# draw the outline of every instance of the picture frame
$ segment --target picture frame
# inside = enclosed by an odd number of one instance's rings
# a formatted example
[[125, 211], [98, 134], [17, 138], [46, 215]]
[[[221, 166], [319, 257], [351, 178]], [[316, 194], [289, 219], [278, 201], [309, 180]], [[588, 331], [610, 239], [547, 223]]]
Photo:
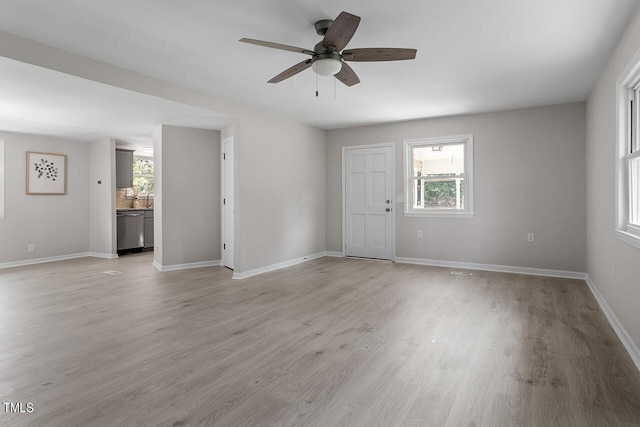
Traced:
[[63, 154], [34, 152], [28, 151], [26, 154], [26, 193], [29, 195], [66, 195], [67, 189], [66, 171], [67, 169], [67, 155]]

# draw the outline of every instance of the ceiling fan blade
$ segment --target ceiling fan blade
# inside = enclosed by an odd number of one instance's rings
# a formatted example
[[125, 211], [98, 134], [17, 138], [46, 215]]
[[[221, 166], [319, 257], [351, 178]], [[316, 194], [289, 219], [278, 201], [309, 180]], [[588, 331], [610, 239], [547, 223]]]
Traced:
[[299, 73], [303, 71], [311, 66], [312, 60], [308, 59], [301, 62], [287, 69], [270, 80], [269, 79], [268, 83], [278, 83]]
[[343, 11], [338, 16], [331, 25], [327, 31], [322, 42], [322, 46], [326, 49], [334, 48], [334, 50], [338, 52], [344, 49], [353, 36], [360, 22], [361, 18]]
[[343, 62], [341, 71], [334, 75], [336, 79], [337, 79], [347, 86], [352, 86], [356, 84], [360, 83], [360, 79], [351, 67], [347, 64]]
[[416, 49], [395, 48], [359, 48], [357, 49], [351, 49], [345, 50], [342, 54], [345, 61], [363, 62], [408, 60], [415, 59], [417, 51]]
[[247, 38], [243, 38], [238, 41], [250, 44], [282, 50], [312, 55], [314, 55], [315, 52], [303, 48], [287, 45], [271, 42]]

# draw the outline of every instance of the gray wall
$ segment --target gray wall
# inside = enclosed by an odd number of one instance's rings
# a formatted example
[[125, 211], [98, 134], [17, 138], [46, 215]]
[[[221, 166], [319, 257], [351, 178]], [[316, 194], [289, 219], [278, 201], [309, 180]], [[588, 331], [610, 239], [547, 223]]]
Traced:
[[[341, 151], [343, 146], [395, 142], [396, 194], [403, 195], [402, 141], [406, 139], [466, 134], [474, 134], [474, 155], [475, 219], [410, 218], [402, 216], [403, 204], [396, 204], [396, 257], [402, 257], [585, 272], [585, 103], [562, 105], [502, 112], [414, 121], [349, 129], [328, 131], [327, 140], [327, 251], [341, 251]], [[526, 232], [535, 232], [535, 243], [526, 243]], [[423, 230], [424, 239], [416, 239], [417, 230]]]
[[[87, 253], [89, 249], [89, 147], [86, 143], [41, 136], [0, 131], [0, 139], [5, 140], [5, 180], [6, 197], [5, 203], [6, 219], [0, 222], [0, 263], [4, 263], [51, 257]], [[26, 155], [27, 151], [67, 154], [67, 195], [26, 195]], [[35, 244], [35, 252], [27, 253], [28, 244]]]
[[154, 239], [157, 244], [154, 256], [156, 262], [164, 267], [176, 265], [220, 260], [220, 131], [206, 130], [163, 125], [160, 132], [154, 135], [154, 147], [156, 183], [155, 208], [155, 234]]
[[326, 171], [325, 154], [325, 131], [266, 113], [246, 111], [239, 122], [234, 127], [235, 158], [235, 245], [235, 271], [239, 273], [325, 251], [325, 175]]
[[114, 257], [118, 254], [116, 250], [115, 187], [115, 140], [108, 138], [89, 143], [89, 186], [90, 190], [89, 211], [90, 237], [90, 251], [92, 255], [106, 257]]
[[640, 250], [618, 240], [614, 236], [615, 224], [615, 201], [616, 113], [616, 81], [633, 56], [640, 48], [640, 9], [637, 8], [626, 32], [602, 73], [587, 102], [587, 248], [587, 272], [603, 297], [636, 344], [640, 346], [640, 318], [639, 314], [640, 300]]

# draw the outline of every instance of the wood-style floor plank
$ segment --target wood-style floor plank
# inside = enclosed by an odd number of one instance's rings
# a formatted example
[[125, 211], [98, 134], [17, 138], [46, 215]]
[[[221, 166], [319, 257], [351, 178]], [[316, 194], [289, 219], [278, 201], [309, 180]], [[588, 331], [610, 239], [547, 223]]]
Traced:
[[0, 405], [0, 425], [23, 426], [210, 426], [623, 426], [640, 425], [640, 375], [583, 281], [476, 271], [471, 275], [452, 275], [450, 269], [361, 260], [324, 258], [241, 281], [231, 280], [231, 271], [220, 267], [160, 273], [151, 266], [152, 254], [142, 253], [109, 260], [89, 258], [0, 270], [0, 402], [33, 403], [33, 413], [6, 413]]

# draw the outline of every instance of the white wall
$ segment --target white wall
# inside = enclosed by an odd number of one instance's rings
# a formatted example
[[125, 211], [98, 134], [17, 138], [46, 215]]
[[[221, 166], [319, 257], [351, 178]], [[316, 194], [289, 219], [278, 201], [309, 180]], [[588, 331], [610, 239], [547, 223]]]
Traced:
[[154, 160], [156, 183], [154, 229], [159, 232], [154, 235], [154, 241], [157, 242], [154, 255], [156, 263], [163, 267], [220, 260], [220, 131], [206, 130], [163, 125], [154, 138]]
[[[0, 264], [84, 253], [89, 252], [89, 144], [82, 142], [71, 141], [42, 136], [0, 131], [0, 139], [5, 140], [6, 196], [6, 219], [0, 222]], [[67, 154], [67, 195], [26, 195], [26, 155], [27, 151]], [[35, 252], [27, 253], [28, 244], [35, 244]]]
[[115, 140], [108, 138], [89, 143], [89, 188], [90, 196], [89, 203], [90, 249], [92, 255], [104, 257], [117, 257], [116, 241], [115, 196]]
[[235, 178], [235, 272], [240, 273], [325, 251], [325, 176], [326, 172], [325, 153], [326, 132], [322, 130], [266, 113], [246, 112], [235, 126], [234, 133], [236, 163]]
[[[403, 204], [396, 204], [396, 256], [401, 257], [585, 272], [585, 109], [584, 102], [555, 106], [482, 114], [414, 121], [349, 129], [329, 131], [327, 149], [327, 251], [341, 251], [341, 150], [343, 146], [394, 142], [396, 163], [396, 195], [403, 195], [402, 141], [408, 139], [467, 134], [474, 134], [474, 193], [476, 217], [472, 219], [411, 218], [402, 216]], [[535, 232], [535, 243], [526, 243], [527, 232]], [[423, 230], [424, 239], [416, 239], [417, 230]]]
[[[118, 87], [216, 111], [232, 126], [224, 131], [235, 136], [236, 152], [236, 182], [235, 192], [236, 204], [235, 255], [236, 271], [240, 272], [325, 251], [325, 183], [324, 152], [325, 132], [315, 128], [229, 102], [195, 91], [55, 48], [0, 31], [0, 55], [5, 57]], [[155, 261], [163, 265], [178, 259], [163, 260], [169, 248], [166, 238], [164, 243], [156, 241]], [[162, 195], [156, 194], [155, 222], [160, 224], [163, 213], [157, 208], [159, 204], [167, 205], [178, 202], [161, 201]], [[264, 176], [237, 175], [243, 171], [269, 172]], [[156, 239], [169, 230], [166, 226], [163, 231], [156, 228]], [[157, 130], [154, 140], [161, 138], [162, 130]], [[171, 162], [166, 154], [164, 164], [168, 166]], [[166, 178], [160, 186], [169, 184]], [[257, 189], [260, 180], [262, 189]]]
[[161, 268], [164, 264], [163, 225], [163, 172], [162, 174], [164, 160], [162, 139], [163, 137], [163, 126], [159, 125], [153, 132], [154, 173], [154, 195], [153, 199], [154, 215], [154, 265]]
[[633, 56], [640, 48], [640, 9], [636, 9], [633, 17], [624, 35], [602, 73], [587, 102], [587, 272], [615, 315], [634, 341], [636, 346], [640, 345], [640, 250], [617, 240], [614, 234], [615, 224], [615, 199], [616, 101], [615, 97], [616, 81]]

